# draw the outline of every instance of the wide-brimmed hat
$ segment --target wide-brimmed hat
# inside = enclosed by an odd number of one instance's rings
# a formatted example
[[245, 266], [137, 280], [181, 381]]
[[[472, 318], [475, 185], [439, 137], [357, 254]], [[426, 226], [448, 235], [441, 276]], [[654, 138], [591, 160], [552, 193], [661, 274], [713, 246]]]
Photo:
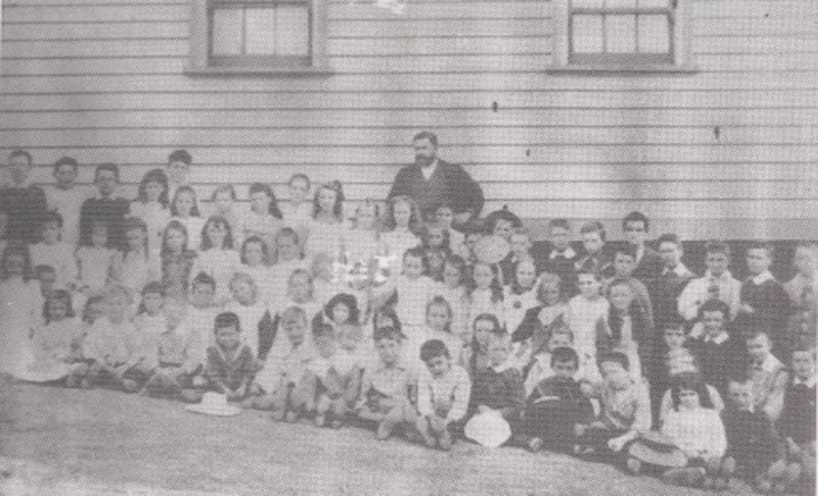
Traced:
[[226, 395], [214, 392], [206, 392], [199, 404], [187, 405], [185, 409], [192, 412], [217, 416], [232, 416], [240, 413], [242, 409], [228, 404]]
[[473, 249], [476, 259], [481, 262], [491, 264], [496, 264], [506, 258], [510, 251], [510, 246], [502, 237], [495, 235], [489, 235], [481, 238], [476, 242]]
[[652, 465], [669, 468], [683, 467], [687, 465], [687, 458], [683, 452], [678, 448], [672, 439], [665, 435], [651, 430], [650, 432], [640, 433], [639, 438], [631, 444], [628, 454], [642, 462]]
[[466, 437], [485, 447], [495, 448], [500, 446], [510, 438], [512, 433], [509, 424], [499, 413], [491, 412], [474, 415], [467, 423], [464, 429], [464, 433]]

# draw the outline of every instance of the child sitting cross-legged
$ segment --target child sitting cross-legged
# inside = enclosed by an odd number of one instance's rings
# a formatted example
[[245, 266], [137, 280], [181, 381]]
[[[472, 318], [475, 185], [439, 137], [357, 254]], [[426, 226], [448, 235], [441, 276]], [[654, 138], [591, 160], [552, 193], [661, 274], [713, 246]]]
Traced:
[[251, 390], [257, 397], [251, 402], [254, 408], [272, 411], [273, 420], [280, 421], [285, 419], [289, 422], [295, 422], [304, 413], [313, 412], [315, 405], [315, 382], [307, 372], [307, 368], [315, 358], [315, 349], [306, 314], [300, 307], [290, 307], [281, 314], [280, 327], [263, 367], [258, 373]]
[[401, 362], [403, 334], [395, 327], [381, 327], [374, 330], [374, 340], [379, 361], [364, 371], [360, 395], [355, 409], [359, 418], [377, 423], [377, 439], [382, 440], [388, 439], [396, 428], [415, 424], [416, 414], [409, 400], [410, 373], [407, 367]]
[[671, 388], [673, 407], [667, 414], [662, 425], [661, 432], [671, 438], [687, 457], [687, 467], [670, 469], [663, 473], [664, 479], [671, 483], [696, 487], [705, 486], [712, 489], [715, 480], [733, 472], [727, 465], [723, 475], [721, 465], [727, 442], [723, 423], [709, 396], [706, 386], [699, 374], [689, 372], [674, 376]]
[[153, 372], [155, 357], [150, 357], [152, 350], [148, 350], [136, 327], [126, 318], [131, 302], [129, 290], [119, 285], [109, 285], [105, 292], [105, 315], [95, 321], [89, 330], [83, 344], [83, 357], [91, 361], [88, 373], [81, 381], [82, 387], [89, 387], [93, 384], [101, 382], [109, 386], [121, 388], [128, 392], [137, 392]]
[[452, 445], [452, 436], [460, 427], [460, 422], [466, 417], [471, 391], [471, 382], [467, 372], [462, 367], [453, 364], [448, 347], [442, 340], [432, 339], [424, 342], [420, 349], [420, 359], [427, 367], [420, 372], [418, 383], [418, 410], [420, 415], [417, 420], [416, 426], [427, 446], [431, 448], [437, 446], [443, 450], [449, 450]]
[[528, 448], [532, 451], [537, 451], [543, 447], [560, 451], [570, 451], [575, 443], [576, 425], [588, 425], [592, 420], [594, 412], [591, 403], [582, 393], [580, 383], [575, 379], [579, 366], [579, 357], [575, 350], [567, 346], [555, 347], [550, 354], [549, 369], [553, 370], [553, 375], [543, 379], [534, 385], [528, 396], [525, 414], [525, 430], [531, 438], [528, 442]]
[[752, 381], [741, 378], [734, 378], [728, 382], [728, 404], [722, 416], [728, 444], [726, 455], [722, 463], [722, 476], [716, 480], [716, 487], [728, 487], [732, 473], [746, 478], [758, 488], [768, 491], [772, 488], [770, 469], [773, 464], [784, 457], [780, 439], [772, 423], [762, 410], [754, 405]]
[[215, 344], [207, 348], [207, 356], [202, 378], [194, 380], [193, 384], [196, 388], [186, 389], [182, 394], [183, 400], [193, 403], [201, 401], [205, 391], [214, 391], [225, 394], [230, 401], [242, 401], [247, 394], [248, 387], [257, 369], [255, 358], [250, 348], [242, 343], [239, 317], [233, 312], [222, 312], [215, 317], [214, 324]]
[[619, 351], [609, 351], [598, 356], [599, 368], [603, 381], [600, 385], [585, 388], [586, 395], [600, 400], [601, 410], [597, 419], [587, 426], [581, 426], [577, 428], [578, 439], [574, 449], [575, 454], [582, 455], [602, 454], [614, 458], [620, 457], [627, 445], [637, 438], [640, 432], [647, 432], [651, 426], [651, 415], [648, 389], [644, 383], [634, 379], [629, 371], [630, 363], [627, 354]]
[[57, 377], [66, 379], [66, 385], [70, 387], [76, 387], [79, 383], [80, 378], [87, 372], [87, 366], [81, 359], [82, 323], [74, 316], [71, 303], [71, 295], [67, 290], [57, 289], [48, 296], [44, 304], [44, 325], [34, 327], [32, 336], [34, 364], [33, 368], [41, 370], [54, 370]]
[[525, 407], [525, 392], [521, 373], [515, 366], [515, 362], [511, 350], [511, 336], [501, 328], [489, 334], [488, 339], [488, 366], [477, 371], [474, 377], [472, 390], [471, 409], [473, 416], [470, 422], [483, 415], [497, 415], [507, 422], [511, 433], [510, 443], [514, 445], [527, 444], [527, 438], [522, 429], [522, 413]]
[[313, 328], [313, 337], [317, 355], [307, 366], [308, 373], [313, 375], [316, 386], [315, 417], [315, 425], [322, 428], [329, 418], [330, 427], [337, 428], [341, 427], [347, 414], [354, 406], [360, 385], [361, 369], [356, 362], [356, 357], [338, 342], [340, 337], [335, 328], [329, 324], [321, 324]]
[[815, 480], [816, 404], [815, 348], [798, 348], [791, 353], [791, 365], [793, 376], [785, 391], [783, 412], [778, 427], [786, 448], [786, 459], [774, 463], [771, 471], [784, 475], [778, 483], [778, 489], [782, 490], [798, 488], [806, 495], [809, 488], [814, 487]]

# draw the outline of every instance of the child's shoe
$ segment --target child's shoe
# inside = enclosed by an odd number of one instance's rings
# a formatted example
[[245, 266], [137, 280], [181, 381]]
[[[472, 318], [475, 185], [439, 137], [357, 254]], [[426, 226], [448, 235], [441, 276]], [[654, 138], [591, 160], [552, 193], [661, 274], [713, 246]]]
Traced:
[[543, 445], [543, 440], [538, 437], [534, 437], [527, 443], [527, 447], [530, 452], [534, 453], [538, 452], [542, 449]]
[[378, 439], [383, 441], [387, 439], [391, 436], [394, 426], [392, 423], [385, 421], [381, 421], [378, 426], [376, 434]]
[[286, 413], [284, 409], [273, 409], [271, 415], [273, 420], [279, 422], [283, 421], [285, 419]]
[[423, 442], [426, 446], [430, 448], [434, 448], [437, 443], [436, 439], [432, 435], [429, 430], [428, 420], [424, 417], [425, 418], [421, 418], [417, 424], [417, 431], [422, 438]]
[[641, 461], [633, 457], [629, 457], [626, 461], [626, 468], [628, 472], [634, 475], [638, 475], [642, 469], [642, 465]]
[[130, 393], [134, 393], [139, 390], [139, 386], [137, 382], [131, 379], [122, 379], [122, 387], [124, 391]]
[[326, 418], [325, 414], [321, 413], [316, 413], [314, 420], [314, 423], [316, 427], [323, 427], [326, 423]]
[[450, 432], [446, 428], [441, 434], [438, 439], [438, 444], [441, 450], [445, 451], [449, 451], [452, 447], [452, 440]]

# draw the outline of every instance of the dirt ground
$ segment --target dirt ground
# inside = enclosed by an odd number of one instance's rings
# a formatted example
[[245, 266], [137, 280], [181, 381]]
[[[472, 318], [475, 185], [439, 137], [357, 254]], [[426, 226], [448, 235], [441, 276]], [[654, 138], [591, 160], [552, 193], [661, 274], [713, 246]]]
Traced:
[[[198, 415], [185, 411], [180, 403], [102, 390], [85, 391], [5, 382], [0, 385], [0, 495], [35, 494], [154, 494], [179, 495], [193, 494], [340, 495], [522, 495], [664, 495], [696, 495], [709, 493], [668, 486], [653, 478], [628, 476], [612, 466], [586, 462], [554, 453], [530, 454], [519, 448], [488, 449], [460, 441], [451, 452], [432, 451], [397, 439], [379, 443], [371, 432], [349, 427], [336, 431], [316, 428], [308, 424], [277, 424], [261, 412], [245, 411], [236, 417], [222, 418]], [[747, 495], [751, 491], [741, 484], [722, 494]]]

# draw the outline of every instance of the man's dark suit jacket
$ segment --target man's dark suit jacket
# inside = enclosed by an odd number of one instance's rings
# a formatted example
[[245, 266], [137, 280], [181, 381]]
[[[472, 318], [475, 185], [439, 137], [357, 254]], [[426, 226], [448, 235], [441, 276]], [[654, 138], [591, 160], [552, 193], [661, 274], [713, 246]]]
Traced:
[[455, 214], [471, 211], [474, 217], [479, 215], [484, 203], [483, 193], [480, 187], [461, 166], [438, 159], [437, 168], [427, 182], [419, 166], [413, 164], [402, 168], [398, 173], [387, 198], [402, 195], [409, 196], [416, 201], [423, 217], [428, 220], [433, 218], [438, 207], [443, 204], [449, 204]]

